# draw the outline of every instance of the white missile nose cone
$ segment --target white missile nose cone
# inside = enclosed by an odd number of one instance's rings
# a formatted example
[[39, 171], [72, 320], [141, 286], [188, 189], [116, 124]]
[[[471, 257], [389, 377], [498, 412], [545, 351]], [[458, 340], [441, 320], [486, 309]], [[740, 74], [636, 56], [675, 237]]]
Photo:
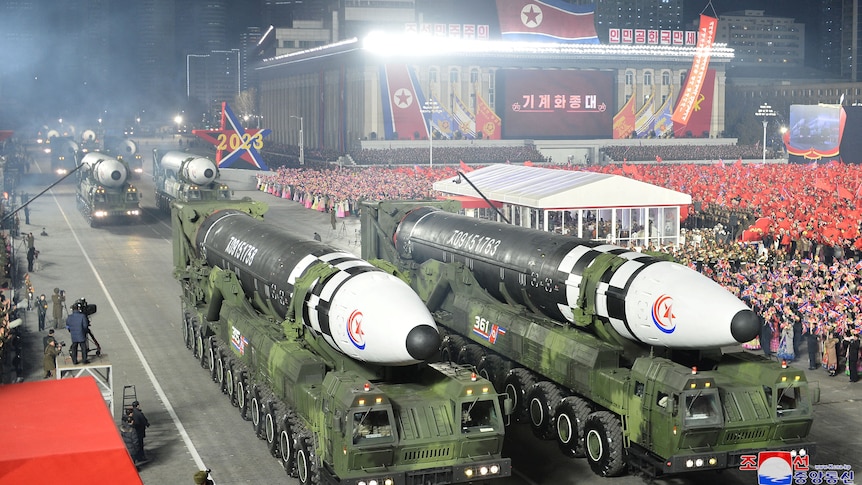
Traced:
[[439, 349], [441, 340], [438, 331], [434, 328], [428, 325], [420, 325], [410, 330], [407, 336], [406, 343], [406, 348], [410, 356], [419, 361], [423, 361], [433, 356]]
[[752, 340], [760, 334], [760, 320], [754, 312], [747, 309], [738, 311], [732, 318], [730, 328], [731, 334], [736, 341], [740, 343], [748, 342]]

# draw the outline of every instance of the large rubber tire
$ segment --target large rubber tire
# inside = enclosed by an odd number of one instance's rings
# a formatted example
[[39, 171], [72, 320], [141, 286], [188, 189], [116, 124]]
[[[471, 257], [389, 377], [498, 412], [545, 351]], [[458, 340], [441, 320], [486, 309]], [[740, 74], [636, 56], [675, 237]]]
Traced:
[[553, 383], [546, 381], [540, 381], [529, 388], [526, 394], [526, 400], [530, 421], [531, 428], [535, 436], [540, 439], [547, 440], [553, 439], [556, 434], [555, 425], [555, 416], [557, 405], [561, 402], [563, 394], [559, 388]]
[[585, 427], [585, 447], [588, 461], [593, 472], [601, 477], [614, 477], [625, 473], [627, 465], [623, 443], [623, 435], [621, 423], [618, 417], [607, 411], [598, 411], [591, 414], [587, 420]]
[[244, 420], [250, 420], [249, 411], [249, 392], [247, 372], [242, 370], [239, 370], [237, 375], [236, 388], [236, 406], [238, 407], [240, 415]]
[[268, 410], [264, 415], [264, 422], [263, 426], [264, 434], [264, 438], [268, 445], [271, 455], [277, 457], [278, 453], [279, 422], [277, 409], [272, 402], [267, 405]]
[[222, 393], [226, 394], [226, 379], [227, 367], [226, 360], [220, 349], [214, 350], [215, 382], [217, 382]]
[[584, 428], [587, 420], [592, 410], [588, 402], [580, 397], [570, 396], [562, 399], [555, 412], [556, 422], [556, 437], [559, 448], [565, 456], [581, 458], [585, 456], [584, 441]]
[[297, 438], [296, 457], [296, 464], [297, 478], [301, 485], [316, 485], [320, 483], [320, 478], [315, 459], [314, 450], [309, 437], [301, 436]]
[[193, 355], [197, 360], [201, 361], [201, 357], [203, 342], [203, 338], [199, 329], [196, 325], [193, 329], [193, 336], [194, 342], [192, 350]]
[[295, 447], [296, 449], [295, 437], [290, 420], [289, 414], [283, 418], [279, 435], [278, 446], [279, 453], [278, 456], [287, 474], [291, 476], [295, 475], [295, 460], [296, 456]]
[[460, 348], [457, 357], [457, 363], [471, 365], [475, 368], [484, 356], [484, 350], [480, 345], [469, 343]]
[[262, 393], [256, 384], [251, 390], [250, 395], [251, 397], [249, 407], [249, 418], [255, 430], [256, 436], [263, 438], [263, 408]]
[[441, 340], [441, 362], [455, 362], [458, 354], [461, 348], [465, 343], [465, 339], [463, 337], [453, 334], [449, 334]]
[[527, 416], [526, 395], [527, 390], [536, 382], [535, 376], [529, 371], [523, 368], [514, 368], [509, 371], [504, 381], [504, 391], [512, 401], [513, 407], [513, 418], [517, 420], [522, 420]]
[[210, 371], [211, 379], [215, 382], [217, 382], [217, 371], [218, 367], [216, 362], [219, 357], [218, 349], [214, 342], [210, 341], [205, 344], [206, 348], [205, 354], [206, 354], [207, 367]]
[[234, 369], [237, 365], [232, 358], [228, 358], [226, 364], [224, 389], [229, 401], [233, 406], [237, 406], [236, 399], [236, 381]]
[[183, 334], [183, 339], [185, 346], [189, 349], [193, 349], [193, 337], [192, 328], [193, 324], [190, 317], [187, 315], [184, 316], [184, 321], [182, 330]]
[[504, 380], [506, 376], [511, 369], [511, 363], [496, 355], [485, 355], [477, 365], [477, 373], [484, 378], [488, 380], [493, 384], [496, 391], [499, 392], [504, 389]]

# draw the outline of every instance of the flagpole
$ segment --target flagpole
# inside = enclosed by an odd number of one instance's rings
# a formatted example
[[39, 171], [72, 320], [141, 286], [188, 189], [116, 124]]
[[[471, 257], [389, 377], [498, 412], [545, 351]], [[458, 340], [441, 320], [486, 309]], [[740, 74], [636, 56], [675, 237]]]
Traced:
[[424, 102], [420, 110], [424, 114], [428, 114], [427, 128], [429, 144], [429, 168], [433, 168], [433, 130], [432, 126], [433, 118], [433, 114], [442, 112], [436, 100], [430, 99]]

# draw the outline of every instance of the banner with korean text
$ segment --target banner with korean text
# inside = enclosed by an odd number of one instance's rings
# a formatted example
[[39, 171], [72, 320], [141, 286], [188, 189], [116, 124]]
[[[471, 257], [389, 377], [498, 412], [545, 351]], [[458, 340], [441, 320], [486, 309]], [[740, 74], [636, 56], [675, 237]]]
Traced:
[[699, 96], [707, 71], [711, 55], [712, 48], [715, 37], [718, 19], [701, 14], [696, 50], [691, 69], [687, 78], [685, 87], [680, 94], [677, 106], [672, 118], [673, 122], [683, 125], [687, 124]]

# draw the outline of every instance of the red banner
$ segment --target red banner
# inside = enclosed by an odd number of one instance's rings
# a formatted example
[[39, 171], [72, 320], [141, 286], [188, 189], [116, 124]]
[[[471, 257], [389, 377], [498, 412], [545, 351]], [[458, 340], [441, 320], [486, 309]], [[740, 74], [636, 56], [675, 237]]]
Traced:
[[632, 133], [635, 129], [636, 114], [635, 111], [635, 97], [633, 94], [626, 103], [614, 117], [613, 120], [613, 139], [622, 139], [631, 138]]
[[477, 103], [475, 119], [476, 131], [481, 131], [485, 139], [501, 139], [501, 119], [487, 104], [477, 91]]
[[712, 69], [708, 69], [700, 93], [698, 94], [690, 116], [686, 125], [675, 123], [673, 125], [675, 136], [679, 138], [687, 136], [687, 132], [691, 132], [691, 136], [696, 137], [702, 137], [704, 132], [710, 132], [714, 95], [715, 76], [716, 72]]
[[697, 101], [707, 72], [718, 21], [716, 18], [701, 15], [696, 50], [691, 69], [687, 78], [685, 87], [681, 93], [677, 106], [672, 118], [675, 124], [687, 124]]

